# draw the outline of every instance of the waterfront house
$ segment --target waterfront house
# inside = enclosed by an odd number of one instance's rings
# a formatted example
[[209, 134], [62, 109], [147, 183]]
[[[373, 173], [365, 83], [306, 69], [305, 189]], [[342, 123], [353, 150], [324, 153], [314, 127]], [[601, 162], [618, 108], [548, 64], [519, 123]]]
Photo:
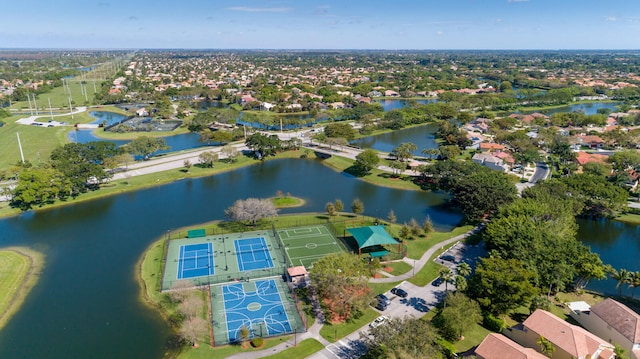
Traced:
[[616, 357], [613, 352], [614, 346], [606, 341], [591, 333], [581, 327], [573, 325], [544, 310], [538, 309], [532, 314], [522, 323], [503, 331], [505, 335], [521, 345], [541, 351], [540, 347], [538, 343], [541, 337], [548, 341], [555, 349], [550, 357], [553, 359], [612, 359]]
[[570, 308], [570, 316], [586, 329], [592, 333], [609, 342], [620, 345], [633, 359], [640, 359], [640, 315], [626, 306], [610, 298], [609, 298], [591, 307], [587, 302], [573, 302], [565, 304]]

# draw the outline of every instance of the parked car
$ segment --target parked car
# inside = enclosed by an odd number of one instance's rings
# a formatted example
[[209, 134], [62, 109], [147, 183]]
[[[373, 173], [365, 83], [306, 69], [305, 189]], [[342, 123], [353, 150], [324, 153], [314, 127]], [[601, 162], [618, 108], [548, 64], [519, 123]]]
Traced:
[[378, 294], [377, 297], [378, 300], [382, 302], [384, 302], [385, 305], [389, 305], [391, 303], [390, 299], [383, 294]]
[[441, 285], [443, 283], [443, 279], [439, 277], [437, 278], [433, 281], [432, 282], [431, 284], [436, 287]]
[[391, 289], [391, 293], [397, 295], [398, 297], [405, 298], [408, 296], [408, 293], [404, 290], [400, 288], [396, 287], [395, 287]]
[[456, 263], [456, 260], [455, 256], [451, 255], [442, 255], [440, 258], [440, 259], [451, 262]]
[[383, 311], [387, 308], [387, 304], [385, 302], [378, 300], [375, 306], [375, 308], [381, 311]]
[[381, 325], [386, 321], [389, 319], [385, 316], [379, 316], [373, 321], [369, 324], [369, 327], [373, 328], [377, 327]]

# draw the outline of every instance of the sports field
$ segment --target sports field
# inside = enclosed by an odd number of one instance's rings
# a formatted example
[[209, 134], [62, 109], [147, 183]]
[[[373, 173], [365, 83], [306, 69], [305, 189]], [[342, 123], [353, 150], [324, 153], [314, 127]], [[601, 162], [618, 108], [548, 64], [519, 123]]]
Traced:
[[205, 285], [276, 276], [282, 276], [286, 269], [286, 263], [284, 251], [274, 237], [272, 231], [264, 231], [211, 235], [207, 235], [204, 230], [190, 232], [199, 234], [195, 237], [169, 240], [162, 283], [162, 290], [169, 290], [179, 281], [189, 280], [195, 285]]
[[278, 230], [278, 234], [283, 244], [288, 257], [292, 266], [298, 266], [302, 265], [309, 269], [314, 262], [327, 255], [333, 253], [338, 253], [346, 251], [341, 242], [335, 238], [326, 226], [322, 225], [312, 226]]
[[277, 336], [306, 330], [293, 302], [287, 292], [286, 284], [280, 279], [267, 279], [245, 282], [240, 282], [212, 287], [211, 291], [213, 328], [215, 344], [220, 345], [240, 341], [240, 330], [245, 325], [249, 331], [250, 338]]

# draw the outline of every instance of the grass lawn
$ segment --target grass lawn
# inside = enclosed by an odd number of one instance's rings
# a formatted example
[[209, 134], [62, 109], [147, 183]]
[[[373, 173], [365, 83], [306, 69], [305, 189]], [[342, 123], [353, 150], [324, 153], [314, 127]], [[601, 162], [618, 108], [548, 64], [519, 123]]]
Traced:
[[441, 242], [469, 231], [474, 227], [470, 225], [459, 226], [455, 228], [450, 232], [432, 232], [428, 238], [420, 237], [413, 240], [407, 240], [403, 242], [407, 247], [407, 257], [411, 259], [420, 259], [425, 252], [427, 250], [433, 246]]
[[[49, 100], [50, 98], [52, 108], [66, 108], [68, 112], [69, 100], [69, 95], [64, 88], [61, 86], [53, 89], [50, 92], [36, 95], [36, 102], [39, 114], [48, 113], [49, 109]], [[81, 86], [81, 81], [80, 77], [75, 77], [77, 78], [68, 79], [68, 83], [74, 107], [88, 105], [92, 103], [94, 98], [94, 82], [98, 91], [101, 85], [100, 81], [90, 80], [86, 80], [86, 91], [88, 101], [85, 101], [85, 97], [82, 93]], [[12, 102], [11, 109], [28, 110], [29, 108], [29, 101], [21, 101], [19, 102]]]
[[[370, 174], [359, 178], [365, 181], [381, 186], [409, 190], [420, 190], [420, 187], [413, 183], [413, 177], [409, 176], [401, 176], [397, 178], [393, 178], [391, 174], [377, 169], [373, 169]], [[322, 161], [322, 163], [338, 171], [342, 172], [353, 165], [354, 161], [348, 158], [342, 157], [336, 155]]]
[[25, 159], [35, 165], [47, 161], [53, 149], [61, 144], [65, 143], [66, 135], [70, 128], [60, 127], [43, 127], [22, 125], [14, 123], [21, 117], [14, 116], [3, 119], [5, 125], [0, 128], [0, 166], [0, 170], [8, 170], [15, 164], [21, 160], [20, 151], [18, 144], [18, 139], [16, 134], [19, 133], [20, 140], [22, 147]]
[[372, 308], [368, 307], [362, 316], [349, 322], [345, 322], [337, 324], [330, 324], [326, 323], [320, 330], [320, 335], [327, 341], [333, 342], [353, 332], [366, 325], [374, 319], [381, 315]]
[[297, 347], [292, 347], [281, 352], [264, 358], [273, 359], [280, 359], [301, 358], [305, 358], [312, 354], [317, 352], [323, 349], [324, 347], [320, 342], [315, 339], [307, 339], [298, 343]]
[[257, 353], [263, 350], [268, 349], [285, 342], [292, 338], [291, 336], [286, 336], [284, 337], [265, 339], [263, 347], [258, 348], [254, 348], [249, 345], [245, 349], [238, 345], [230, 345], [213, 348], [207, 344], [202, 344], [197, 348], [184, 348], [182, 352], [178, 355], [179, 359], [200, 359], [221, 358], [225, 358], [238, 353], [250, 353], [255, 352]]
[[272, 198], [274, 205], [278, 208], [297, 207], [301, 206], [306, 202], [302, 199], [297, 197], [286, 196], [288, 197], [276, 197]]
[[103, 139], [122, 140], [132, 140], [137, 138], [141, 136], [154, 137], [154, 138], [165, 137], [188, 133], [190, 132], [187, 128], [181, 126], [170, 132], [166, 131], [135, 132], [128, 132], [122, 133], [107, 131], [105, 131], [101, 128], [94, 130], [93, 133], [96, 137]]
[[37, 282], [40, 273], [44, 264], [44, 259], [43, 255], [26, 248], [6, 248], [0, 251], [0, 329], [6, 325], [13, 315], [19, 309], [29, 292]]
[[388, 263], [384, 263], [382, 264], [383, 268], [388, 267], [392, 269], [392, 271], [387, 273], [389, 273], [395, 275], [400, 275], [408, 272], [412, 270], [414, 268], [413, 267], [405, 262], [401, 261], [397, 261], [397, 262]]
[[[33, 164], [37, 164], [47, 161], [53, 149], [64, 144], [69, 142], [67, 135], [70, 131], [74, 131], [72, 127], [45, 127], [21, 125], [15, 123], [18, 119], [26, 117], [25, 115], [1, 119], [6, 123], [0, 129], [0, 166], [0, 170], [8, 170], [16, 163], [21, 160], [17, 137], [15, 133], [19, 133], [25, 159]], [[73, 115], [73, 121], [70, 116], [55, 117], [56, 121], [72, 123], [90, 123], [96, 119], [89, 115], [89, 111]], [[111, 106], [106, 106], [103, 110], [116, 112], [121, 110]], [[47, 122], [47, 118], [40, 120]]]
[[482, 341], [491, 331], [485, 328], [480, 325], [476, 324], [473, 329], [469, 331], [464, 334], [464, 339], [454, 343], [455, 348], [457, 353], [465, 352], [474, 347], [480, 344]]
[[625, 213], [619, 215], [614, 218], [615, 221], [617, 221], [633, 225], [640, 225], [640, 215], [636, 214], [629, 213]]

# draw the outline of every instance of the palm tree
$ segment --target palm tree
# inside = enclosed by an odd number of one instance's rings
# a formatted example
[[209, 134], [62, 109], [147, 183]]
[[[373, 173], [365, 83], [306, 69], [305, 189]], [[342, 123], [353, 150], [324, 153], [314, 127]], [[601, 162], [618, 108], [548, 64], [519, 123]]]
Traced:
[[631, 272], [630, 272], [625, 269], [621, 269], [617, 272], [614, 268], [611, 273], [611, 277], [619, 282], [617, 284], [616, 286], [619, 290], [619, 296], [622, 297], [622, 284], [628, 283], [631, 275]]
[[549, 357], [551, 357], [556, 348], [554, 346], [550, 341], [542, 336], [540, 336], [536, 342], [539, 346], [541, 350], [541, 352]]
[[445, 284], [445, 292], [448, 291], [448, 283], [452, 281], [454, 279], [454, 275], [451, 269], [447, 267], [443, 268], [439, 271], [439, 278], [443, 280]]
[[458, 274], [464, 277], [466, 277], [470, 275], [471, 273], [471, 267], [465, 262], [462, 263], [458, 265], [457, 270]]
[[461, 275], [457, 275], [454, 279], [454, 283], [456, 287], [456, 291], [460, 291], [462, 292], [466, 290], [467, 288], [467, 280]]
[[626, 350], [622, 348], [619, 344], [615, 343], [614, 344], [614, 350], [615, 358], [620, 359], [629, 359], [629, 357], [626, 353]]
[[640, 272], [630, 272], [629, 279], [628, 278], [629, 287], [633, 287], [632, 294], [632, 298], [633, 300], [634, 296], [636, 288], [640, 286]]

